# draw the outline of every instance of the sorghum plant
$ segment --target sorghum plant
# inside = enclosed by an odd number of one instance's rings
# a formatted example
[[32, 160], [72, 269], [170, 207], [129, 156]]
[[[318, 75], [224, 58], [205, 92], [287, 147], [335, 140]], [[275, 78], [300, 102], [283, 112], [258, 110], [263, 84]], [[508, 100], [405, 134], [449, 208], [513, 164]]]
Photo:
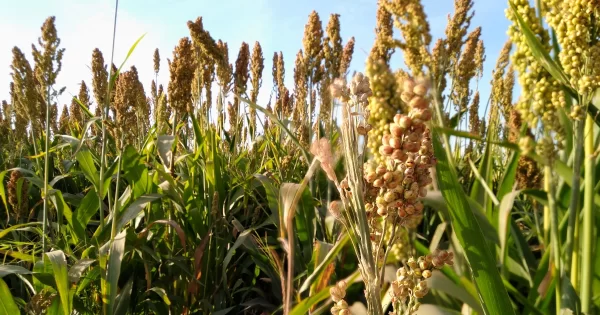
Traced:
[[[424, 206], [418, 198], [427, 196], [427, 187], [432, 181], [429, 169], [435, 164], [429, 128], [426, 124], [433, 116], [429, 106], [427, 82], [406, 77], [399, 81], [401, 100], [409, 110], [406, 114], [396, 114], [383, 137], [378, 151], [382, 160], [364, 163], [366, 152], [366, 143], [371, 140], [367, 135], [371, 126], [367, 123], [369, 114], [368, 107], [369, 98], [373, 96], [371, 86], [378, 91], [385, 89], [376, 83], [370, 84], [369, 78], [358, 72], [347, 87], [339, 78], [332, 87], [332, 95], [342, 103], [342, 144], [347, 170], [347, 176], [339, 183], [331, 167], [331, 160], [326, 140], [322, 139], [313, 151], [321, 161], [323, 169], [339, 191], [341, 202], [334, 202], [330, 209], [349, 235], [358, 258], [360, 270], [365, 287], [369, 314], [383, 314], [380, 297], [387, 257], [393, 246], [398, 229], [413, 229], [421, 220]], [[452, 264], [452, 254], [444, 253], [420, 259], [418, 265], [412, 260], [407, 261], [411, 270], [402, 268], [392, 291], [394, 309], [415, 312], [418, 308], [418, 299], [423, 297], [427, 292], [426, 284], [421, 277], [431, 274], [430, 266], [442, 267], [445, 263]], [[332, 309], [333, 314], [345, 314], [347, 308], [337, 291], [332, 297], [337, 304]], [[335, 290], [343, 291], [341, 286]]]

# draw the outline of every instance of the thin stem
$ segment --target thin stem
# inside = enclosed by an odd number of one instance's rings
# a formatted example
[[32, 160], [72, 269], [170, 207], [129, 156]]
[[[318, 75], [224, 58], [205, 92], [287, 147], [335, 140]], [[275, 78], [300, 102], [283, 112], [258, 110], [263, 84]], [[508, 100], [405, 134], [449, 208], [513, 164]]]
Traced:
[[556, 306], [557, 314], [559, 314], [561, 309], [561, 263], [559, 231], [559, 226], [557, 208], [555, 202], [554, 189], [552, 177], [552, 167], [549, 165], [545, 165], [544, 170], [545, 188], [547, 192], [548, 202], [548, 210], [550, 218], [550, 222], [554, 268], [553, 274], [555, 275], [556, 283], [555, 287], [556, 299]]
[[387, 258], [390, 252], [392, 246], [395, 241], [397, 227], [397, 223], [395, 222], [392, 228], [392, 233], [385, 252], [381, 269], [379, 282], [379, 286], [382, 287], [384, 282], [385, 268], [387, 260]]
[[[104, 228], [104, 213], [102, 207], [102, 202], [104, 195], [103, 186], [104, 188], [104, 183], [106, 156], [106, 147], [107, 143], [106, 136], [106, 121], [108, 120], [108, 116], [110, 100], [110, 93], [112, 89], [113, 80], [112, 79], [113, 74], [112, 67], [114, 55], [116, 32], [118, 6], [119, 0], [115, 0], [115, 12], [114, 17], [112, 45], [110, 64], [107, 66], [110, 68], [108, 86], [106, 93], [105, 106], [104, 110], [102, 112], [101, 149], [101, 155], [99, 175], [98, 196], [100, 203], [100, 229]], [[108, 210], [110, 213], [110, 202], [108, 205]]]
[[[46, 109], [45, 144], [44, 167], [44, 187], [43, 210], [42, 227], [43, 225], [42, 245], [43, 253], [45, 253], [47, 248], [46, 238], [47, 236], [47, 222], [48, 202], [49, 180], [49, 145], [50, 123], [50, 110], [51, 106], [50, 101], [50, 88], [48, 88], [46, 96], [47, 96]], [[45, 255], [42, 255], [42, 259], [45, 260]]]
[[112, 217], [111, 234], [111, 243], [113, 242], [115, 237], [116, 237], [117, 231], [117, 223], [119, 208], [118, 202], [119, 200], [119, 186], [121, 169], [122, 163], [121, 164], [122, 156], [122, 150], [118, 150], [120, 151], [118, 158], [117, 164], [117, 168], [116, 187], [115, 189], [114, 204]]
[[[573, 256], [574, 239], [577, 222], [577, 215], [579, 211], [578, 207], [580, 191], [580, 183], [581, 161], [583, 153], [583, 148], [584, 122], [577, 120], [574, 121], [575, 129], [574, 139], [575, 145], [575, 154], [573, 164], [573, 169], [571, 191], [571, 198], [569, 210], [569, 215], [566, 238], [565, 260], [564, 269], [564, 275], [569, 274], [572, 267], [571, 263]], [[571, 280], [574, 286], [573, 278]]]
[[288, 263], [287, 267], [286, 286], [284, 301], [284, 314], [290, 314], [291, 310], [294, 270], [294, 240], [295, 236], [293, 232], [293, 220], [297, 205], [303, 192], [316, 170], [319, 164], [318, 159], [313, 159], [308, 171], [300, 184], [298, 189], [296, 192], [284, 219], [286, 228], [287, 250], [288, 248], [287, 259]]
[[593, 274], [592, 269], [594, 262], [594, 199], [595, 194], [594, 189], [594, 172], [595, 168], [594, 143], [594, 125], [593, 118], [589, 115], [587, 115], [585, 130], [585, 189], [583, 213], [582, 232], [583, 237], [582, 248], [582, 264], [581, 291], [582, 313], [586, 314], [590, 314], [592, 309], [592, 284]]

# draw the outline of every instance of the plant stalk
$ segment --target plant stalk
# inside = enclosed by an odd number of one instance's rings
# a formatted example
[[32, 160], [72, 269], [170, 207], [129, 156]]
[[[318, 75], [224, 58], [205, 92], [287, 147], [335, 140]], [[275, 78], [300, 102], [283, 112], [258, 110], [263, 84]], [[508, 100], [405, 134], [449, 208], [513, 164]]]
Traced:
[[[573, 252], [576, 228], [579, 209], [580, 182], [581, 164], [580, 162], [583, 154], [584, 130], [584, 122], [582, 121], [574, 120], [575, 128], [575, 133], [574, 137], [575, 147], [575, 152], [573, 164], [573, 169], [571, 191], [571, 198], [569, 210], [569, 216], [567, 229], [565, 254], [564, 275], [569, 274], [572, 267], [571, 263], [573, 258]], [[574, 287], [575, 285], [572, 278], [571, 280]]]
[[581, 272], [583, 276], [581, 278], [581, 293], [582, 313], [587, 314], [591, 314], [592, 306], [592, 285], [593, 273], [592, 269], [594, 262], [594, 198], [595, 194], [594, 189], [594, 172], [595, 168], [594, 143], [594, 122], [591, 116], [587, 115], [585, 130], [585, 190], [583, 211], [582, 232], [583, 237], [582, 248], [582, 265]]
[[545, 208], [549, 213], [550, 226], [544, 228], [550, 228], [551, 232], [551, 239], [553, 256], [554, 270], [553, 274], [556, 280], [555, 290], [556, 298], [556, 313], [560, 315], [561, 305], [561, 282], [562, 276], [561, 272], [560, 249], [561, 249], [559, 237], [559, 226], [557, 209], [555, 201], [552, 168], [550, 165], [544, 166], [544, 177], [545, 189], [547, 193], [548, 203], [548, 207]]
[[[47, 248], [47, 244], [46, 240], [47, 236], [47, 224], [48, 202], [49, 180], [49, 146], [50, 124], [50, 110], [51, 106], [50, 101], [50, 88], [48, 88], [46, 96], [47, 96], [46, 109], [45, 143], [44, 168], [44, 188], [43, 209], [43, 213], [42, 224], [43, 228], [42, 243], [42, 248], [44, 254]], [[42, 260], [45, 261], [45, 254], [42, 255]]]
[[[101, 155], [99, 175], [98, 196], [99, 201], [100, 225], [100, 229], [104, 228], [104, 214], [102, 206], [102, 202], [104, 194], [103, 188], [104, 186], [104, 181], [105, 171], [107, 142], [106, 137], [106, 123], [108, 116], [110, 101], [110, 95], [112, 88], [113, 82], [112, 78], [113, 74], [112, 67], [114, 56], [116, 33], [118, 6], [119, 0], [115, 0], [115, 10], [113, 28], [113, 32], [111, 56], [111, 61], [108, 66], [110, 69], [108, 87], [106, 92], [105, 107], [102, 112], [101, 147]], [[110, 213], [110, 201], [108, 204], [108, 210]]]
[[117, 171], [116, 184], [115, 191], [113, 212], [112, 216], [111, 233], [111, 245], [117, 233], [117, 222], [119, 211], [119, 187], [120, 177], [122, 162], [122, 151], [121, 149], [119, 154], [117, 163]]

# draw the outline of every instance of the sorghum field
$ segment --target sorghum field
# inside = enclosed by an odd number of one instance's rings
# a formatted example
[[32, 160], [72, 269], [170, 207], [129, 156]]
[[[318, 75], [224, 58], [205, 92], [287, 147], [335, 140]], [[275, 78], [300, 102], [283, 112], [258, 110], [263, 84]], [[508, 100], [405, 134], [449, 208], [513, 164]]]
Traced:
[[[43, 21], [39, 40], [32, 39], [32, 61], [22, 47], [12, 47], [10, 98], [1, 104], [0, 122], [0, 314], [334, 314], [598, 314], [600, 306], [600, 268], [598, 232], [600, 225], [600, 166], [598, 152], [600, 116], [600, 2], [596, 0], [508, 0], [504, 14], [511, 23], [494, 69], [483, 69], [485, 46], [479, 26], [472, 23], [474, 0], [455, 0], [442, 38], [432, 38], [425, 9], [419, 0], [378, 0], [374, 42], [362, 69], [350, 69], [356, 40], [341, 37], [339, 15], [321, 16], [314, 10], [307, 18], [301, 50], [295, 57], [264, 51], [259, 43], [241, 45], [238, 52], [204, 28], [202, 17], [187, 22], [189, 36], [179, 39], [172, 52], [154, 51], [154, 77], [140, 77], [135, 66], [113, 58], [111, 51], [90, 50], [91, 82], [83, 81], [72, 99], [57, 84], [64, 53], [54, 15]], [[263, 73], [272, 71], [274, 87], [267, 103], [258, 102]], [[393, 53], [401, 54], [402, 67], [392, 67], [390, 60]], [[293, 72], [293, 86], [285, 86], [284, 71]], [[166, 85], [157, 84], [158, 74], [169, 77]], [[491, 82], [481, 81], [484, 71], [491, 72]], [[168, 56], [168, 69], [160, 69], [160, 61]], [[480, 94], [477, 87], [487, 85], [491, 93]], [[70, 99], [70, 105], [58, 104], [58, 97]], [[139, 38], [126, 55], [135, 54]]]

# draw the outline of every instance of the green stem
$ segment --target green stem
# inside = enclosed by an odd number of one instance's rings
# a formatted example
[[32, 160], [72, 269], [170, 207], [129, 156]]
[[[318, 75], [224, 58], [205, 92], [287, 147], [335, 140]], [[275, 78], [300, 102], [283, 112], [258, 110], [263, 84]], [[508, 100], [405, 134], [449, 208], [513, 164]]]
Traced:
[[[50, 110], [51, 106], [50, 101], [50, 94], [49, 87], [47, 92], [46, 113], [45, 140], [44, 170], [44, 187], [43, 210], [42, 227], [43, 225], [42, 245], [43, 253], [45, 253], [47, 248], [46, 240], [47, 232], [47, 224], [48, 202], [49, 180], [49, 145], [50, 123]], [[45, 255], [42, 255], [42, 259], [45, 260]]]
[[549, 164], [544, 167], [544, 172], [545, 188], [547, 192], [548, 202], [548, 207], [545, 207], [549, 213], [550, 221], [552, 249], [553, 254], [554, 270], [553, 274], [555, 275], [557, 285], [555, 286], [556, 300], [556, 313], [559, 314], [561, 307], [561, 270], [560, 253], [559, 226], [557, 208], [555, 202], [554, 190], [552, 172], [552, 168]]
[[[438, 121], [439, 126], [444, 126], [444, 118], [442, 106], [443, 101], [441, 95], [442, 91], [438, 91], [437, 85], [436, 87], [437, 82], [434, 82], [433, 87], [431, 93], [434, 97], [434, 107]], [[441, 135], [448, 160], [452, 166], [454, 163], [451, 148], [448, 135], [443, 132]]]
[[574, 140], [575, 144], [575, 154], [573, 164], [573, 169], [571, 191], [571, 198], [569, 210], [569, 219], [567, 228], [565, 257], [564, 272], [565, 275], [570, 273], [573, 252], [575, 231], [576, 230], [579, 198], [580, 192], [580, 183], [581, 163], [580, 163], [583, 153], [583, 146], [584, 124], [582, 121], [574, 120], [575, 128]]
[[111, 245], [117, 233], [117, 225], [119, 210], [119, 188], [120, 176], [122, 163], [122, 154], [120, 151], [118, 158], [117, 163], [117, 169], [116, 186], [115, 190], [114, 203], [112, 219], [111, 232]]
[[[101, 154], [99, 175], [98, 196], [100, 204], [100, 229], [104, 228], [104, 213], [102, 207], [102, 202], [104, 195], [103, 186], [105, 173], [106, 153], [107, 138], [106, 129], [106, 122], [108, 119], [108, 115], [110, 100], [110, 95], [112, 88], [113, 82], [112, 78], [113, 74], [112, 67], [114, 55], [116, 32], [118, 5], [119, 1], [115, 0], [115, 10], [113, 28], [113, 38], [111, 56], [111, 61], [108, 67], [110, 68], [109, 75], [108, 87], [106, 92], [105, 107], [102, 112], [101, 149]], [[110, 213], [110, 201], [107, 208]], [[101, 104], [97, 105], [101, 107]]]
[[594, 161], [594, 122], [592, 117], [588, 115], [586, 120], [585, 133], [585, 189], [583, 213], [582, 232], [583, 237], [582, 248], [582, 264], [581, 291], [582, 313], [589, 314], [592, 308], [592, 268], [594, 261], [594, 253], [593, 249], [594, 243], [594, 199]]

